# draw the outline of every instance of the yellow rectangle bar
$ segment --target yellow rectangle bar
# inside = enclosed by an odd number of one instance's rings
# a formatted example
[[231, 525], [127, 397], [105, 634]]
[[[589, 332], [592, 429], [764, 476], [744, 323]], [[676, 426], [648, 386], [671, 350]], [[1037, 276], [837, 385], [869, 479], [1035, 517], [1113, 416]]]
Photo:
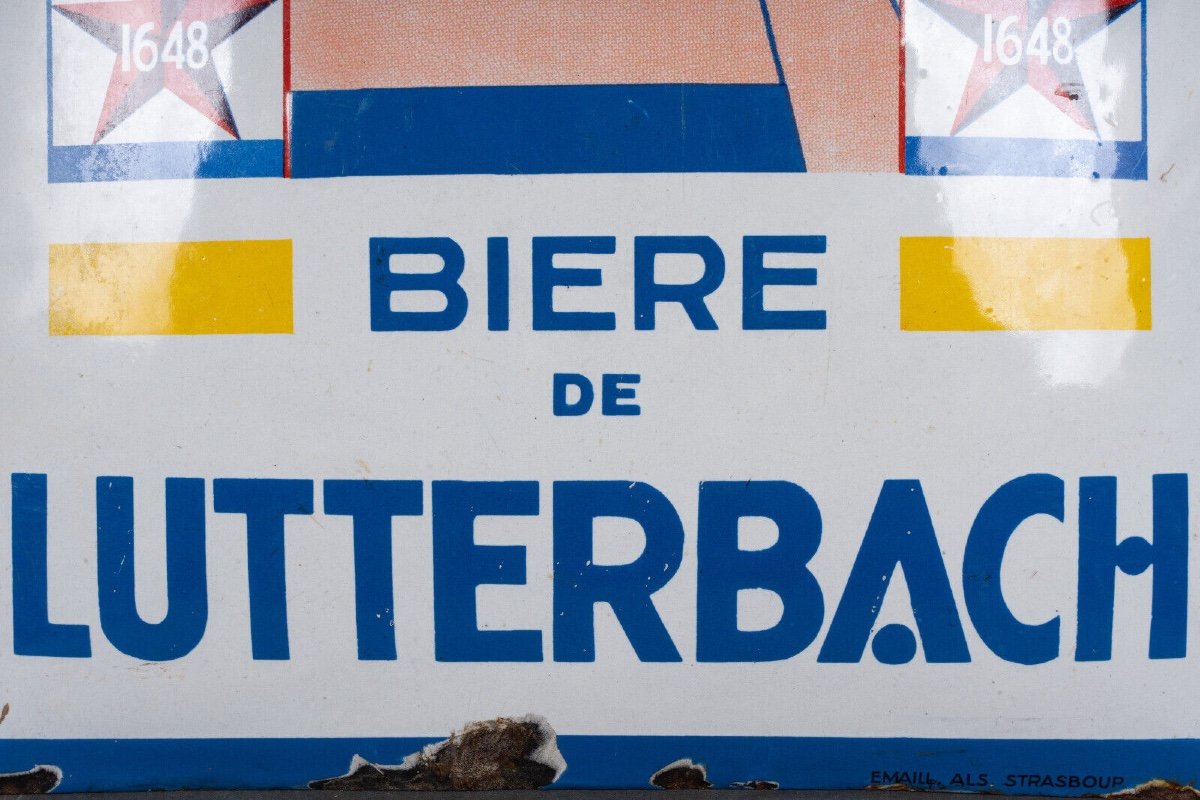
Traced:
[[156, 243], [51, 244], [49, 258], [49, 328], [52, 336], [93, 335], [101, 336], [293, 333], [292, 242], [287, 240]]
[[1145, 238], [1096, 239], [1078, 238], [905, 237], [900, 240], [900, 328], [909, 331], [1058, 330], [1151, 330], [1150, 240]]

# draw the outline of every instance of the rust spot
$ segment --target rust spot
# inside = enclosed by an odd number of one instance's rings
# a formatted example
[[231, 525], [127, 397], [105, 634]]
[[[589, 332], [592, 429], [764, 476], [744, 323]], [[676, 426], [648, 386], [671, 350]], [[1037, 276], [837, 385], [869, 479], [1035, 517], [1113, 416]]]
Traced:
[[554, 731], [543, 718], [531, 715], [518, 719], [501, 718], [472, 723], [446, 740], [429, 746], [407, 757], [399, 766], [375, 765], [356, 755], [346, 775], [310, 782], [310, 788], [329, 790], [533, 790], [553, 783], [567, 767], [558, 749]]
[[1191, 786], [1164, 780], [1156, 779], [1120, 792], [1102, 795], [1105, 798], [1136, 798], [1136, 800], [1197, 800], [1200, 796], [1200, 791]]
[[54, 766], [39, 765], [28, 771], [16, 773], [0, 774], [0, 795], [46, 794], [50, 792], [61, 782], [62, 774], [60, 769]]
[[778, 790], [780, 786], [778, 782], [765, 780], [752, 780], [748, 781], [731, 783], [731, 788], [740, 789], [745, 789], [761, 791], [770, 790]]
[[693, 763], [690, 759], [681, 759], [664, 766], [652, 775], [650, 779], [651, 784], [667, 790], [694, 790], [711, 788], [711, 783], [707, 781], [705, 765]]
[[10, 707], [8, 703], [5, 703], [0, 709], [0, 723], [3, 723], [7, 717], [10, 711]]
[[1055, 95], [1061, 97], [1065, 98], [1071, 101], [1079, 101], [1081, 94], [1081, 87], [1076, 84], [1061, 84], [1055, 91]]
[[872, 784], [865, 787], [865, 790], [874, 791], [886, 791], [913, 792], [922, 791], [909, 785], [902, 783], [895, 783], [891, 784]]

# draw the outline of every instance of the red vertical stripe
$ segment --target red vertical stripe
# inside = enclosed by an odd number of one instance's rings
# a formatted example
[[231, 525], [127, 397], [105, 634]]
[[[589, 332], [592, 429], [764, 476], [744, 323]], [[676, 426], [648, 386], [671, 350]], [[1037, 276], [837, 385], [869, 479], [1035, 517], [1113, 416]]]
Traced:
[[282, 0], [282, 11], [283, 15], [282, 30], [282, 52], [283, 56], [282, 75], [283, 86], [282, 109], [283, 144], [284, 152], [283, 177], [291, 177], [291, 166], [290, 162], [291, 148], [290, 113], [291, 73], [291, 0]]
[[899, 86], [897, 107], [899, 116], [898, 125], [898, 167], [901, 174], [906, 173], [906, 59], [904, 26], [905, 18], [905, 0], [898, 0], [899, 16], [899, 40], [898, 44], [899, 64]]

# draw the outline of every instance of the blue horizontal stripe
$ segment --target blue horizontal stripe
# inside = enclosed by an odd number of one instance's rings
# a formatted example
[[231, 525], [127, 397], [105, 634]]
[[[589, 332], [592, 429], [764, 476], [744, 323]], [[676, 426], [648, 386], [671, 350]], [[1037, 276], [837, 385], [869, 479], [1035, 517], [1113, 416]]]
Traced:
[[1076, 177], [1098, 179], [1130, 179], [1145, 180], [1147, 176], [1147, 148], [1145, 142], [968, 137], [925, 137], [906, 138], [906, 167], [909, 175], [982, 175]]
[[804, 161], [786, 86], [771, 84], [653, 84], [623, 85], [478, 87], [298, 91], [292, 94], [292, 173], [294, 177], [330, 177], [359, 175], [582, 173], [609, 172], [713, 172], [803, 171]]
[[54, 183], [71, 182], [208, 178], [283, 177], [283, 140], [238, 140], [234, 141], [132, 143], [85, 145], [56, 145], [49, 148], [49, 180]]
[[[916, 788], [970, 789], [1004, 793], [1073, 796], [1100, 794], [1158, 778], [1184, 783], [1195, 783], [1200, 767], [1200, 740], [1023, 740], [686, 736], [563, 736], [557, 740], [568, 767], [554, 788], [647, 788], [651, 774], [676, 759], [687, 758], [707, 766], [709, 780], [718, 788], [749, 780], [775, 780], [784, 788], [837, 789], [862, 788], [880, 776], [872, 773], [908, 771]], [[58, 792], [160, 789], [257, 789], [302, 787], [312, 780], [343, 774], [356, 753], [376, 763], [397, 764], [434, 738], [315, 738], [307, 739], [238, 739], [0, 740], [0, 772], [23, 771], [38, 763], [58, 766], [65, 775]], [[1009, 785], [1009, 775], [1121, 778], [1121, 784], [1104, 786]], [[964, 777], [988, 774], [988, 786], [963, 787], [952, 784], [955, 774]]]

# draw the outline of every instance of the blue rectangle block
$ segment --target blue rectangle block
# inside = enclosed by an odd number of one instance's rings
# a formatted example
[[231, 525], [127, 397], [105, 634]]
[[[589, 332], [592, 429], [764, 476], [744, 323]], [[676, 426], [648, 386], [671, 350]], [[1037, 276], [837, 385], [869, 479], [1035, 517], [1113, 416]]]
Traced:
[[906, 138], [906, 171], [912, 175], [978, 175], [1075, 177], [1095, 179], [1132, 179], [1145, 180], [1147, 176], [1147, 147], [1145, 142], [966, 137], [925, 137]]
[[197, 142], [166, 142], [77, 145], [52, 145], [49, 149], [49, 179], [51, 183], [168, 179], [283, 177], [283, 140], [277, 139]]
[[291, 170], [294, 178], [380, 175], [660, 172], [803, 172], [804, 162], [787, 88], [777, 84], [652, 84], [620, 85], [475, 87], [300, 91], [292, 93]]

